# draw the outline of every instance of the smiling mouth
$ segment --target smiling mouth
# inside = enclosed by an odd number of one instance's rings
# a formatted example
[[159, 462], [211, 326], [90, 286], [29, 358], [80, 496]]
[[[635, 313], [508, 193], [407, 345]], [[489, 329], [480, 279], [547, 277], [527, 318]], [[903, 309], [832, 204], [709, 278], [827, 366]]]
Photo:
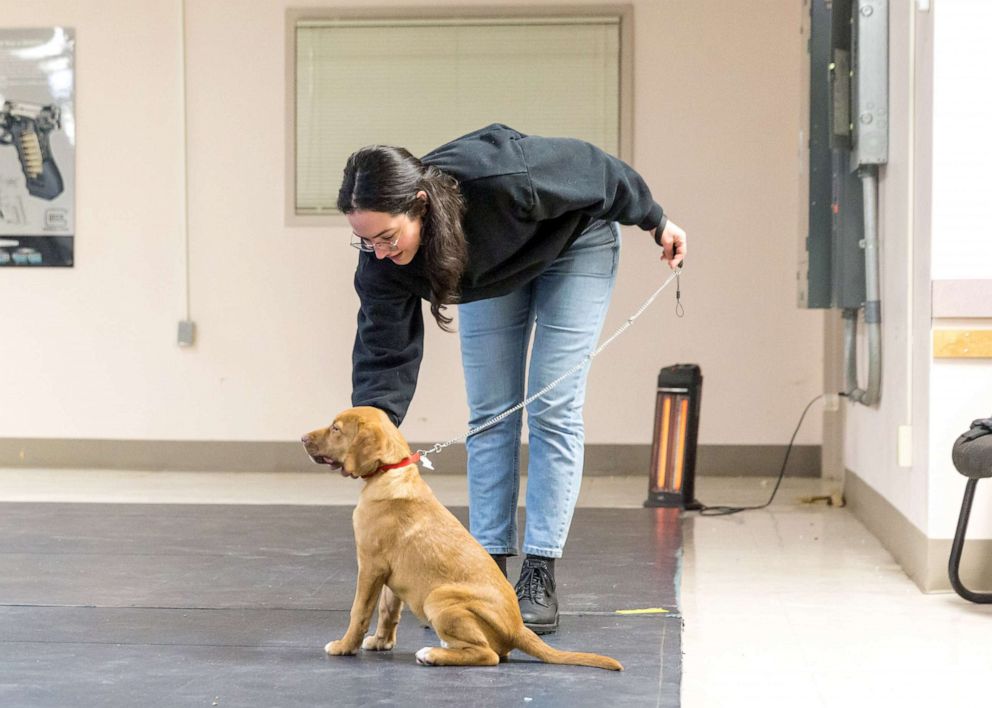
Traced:
[[336, 470], [342, 468], [342, 463], [329, 457], [318, 455], [312, 455], [311, 453], [310, 457], [313, 462], [320, 464], [327, 465]]

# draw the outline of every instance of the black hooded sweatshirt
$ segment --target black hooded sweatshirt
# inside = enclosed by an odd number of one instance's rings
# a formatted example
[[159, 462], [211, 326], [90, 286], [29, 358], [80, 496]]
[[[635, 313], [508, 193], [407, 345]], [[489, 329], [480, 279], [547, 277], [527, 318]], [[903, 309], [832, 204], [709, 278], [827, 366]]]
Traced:
[[[494, 124], [445, 144], [421, 158], [423, 163], [435, 166], [457, 180], [467, 205], [463, 222], [469, 257], [460, 282], [460, 302], [468, 302], [505, 295], [533, 280], [561, 255], [593, 220], [614, 221], [652, 231], [667, 221], [641, 176], [625, 163], [583, 140], [526, 136], [504, 125]], [[400, 267], [388, 259], [377, 259], [373, 253], [360, 252], [354, 283], [360, 301], [353, 355], [353, 404], [382, 408], [397, 426], [402, 422], [414, 394], [422, 357], [424, 327], [421, 300], [430, 300], [422, 247], [409, 264]]]

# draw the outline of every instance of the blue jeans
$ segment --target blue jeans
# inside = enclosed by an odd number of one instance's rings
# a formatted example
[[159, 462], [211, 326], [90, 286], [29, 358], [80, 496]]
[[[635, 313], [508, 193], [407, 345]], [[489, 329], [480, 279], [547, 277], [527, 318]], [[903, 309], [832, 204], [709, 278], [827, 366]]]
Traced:
[[[567, 250], [531, 283], [508, 295], [459, 305], [459, 333], [470, 415], [470, 427], [476, 427], [538, 391], [583, 360], [596, 347], [615, 282], [620, 246], [620, 231], [615, 223], [594, 221]], [[528, 406], [529, 452], [524, 553], [556, 558], [561, 557], [581, 483], [584, 454], [584, 427], [582, 414], [589, 363]], [[467, 440], [470, 532], [490, 554], [516, 554], [520, 440], [523, 417], [521, 410]], [[529, 371], [526, 354], [533, 334]]]

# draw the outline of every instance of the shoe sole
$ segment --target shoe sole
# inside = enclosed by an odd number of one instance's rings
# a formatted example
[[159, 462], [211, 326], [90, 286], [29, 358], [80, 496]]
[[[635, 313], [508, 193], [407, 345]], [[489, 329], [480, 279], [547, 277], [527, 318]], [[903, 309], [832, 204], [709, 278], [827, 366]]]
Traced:
[[529, 624], [525, 623], [525, 627], [531, 630], [538, 635], [542, 635], [556, 632], [560, 624], [557, 621], [552, 624]]

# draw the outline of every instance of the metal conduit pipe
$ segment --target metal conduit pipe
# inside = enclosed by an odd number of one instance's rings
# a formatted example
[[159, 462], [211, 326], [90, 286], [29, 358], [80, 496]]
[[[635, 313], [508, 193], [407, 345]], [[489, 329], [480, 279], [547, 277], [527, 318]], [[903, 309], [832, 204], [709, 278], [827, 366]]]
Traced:
[[850, 399], [868, 406], [875, 405], [880, 399], [881, 359], [881, 320], [879, 270], [879, 249], [877, 215], [878, 211], [878, 174], [876, 165], [868, 165], [859, 168], [859, 176], [862, 181], [864, 209], [864, 235], [866, 298], [864, 305], [864, 319], [867, 330], [869, 356], [867, 389], [861, 389], [857, 384], [856, 359], [856, 336], [847, 334], [848, 327], [853, 328], [854, 320], [847, 319], [845, 330], [845, 344], [847, 348], [847, 361], [848, 389]]
[[844, 322], [843, 341], [845, 364], [845, 392], [849, 397], [858, 389], [857, 372], [857, 332], [858, 308], [846, 308], [841, 312]]

